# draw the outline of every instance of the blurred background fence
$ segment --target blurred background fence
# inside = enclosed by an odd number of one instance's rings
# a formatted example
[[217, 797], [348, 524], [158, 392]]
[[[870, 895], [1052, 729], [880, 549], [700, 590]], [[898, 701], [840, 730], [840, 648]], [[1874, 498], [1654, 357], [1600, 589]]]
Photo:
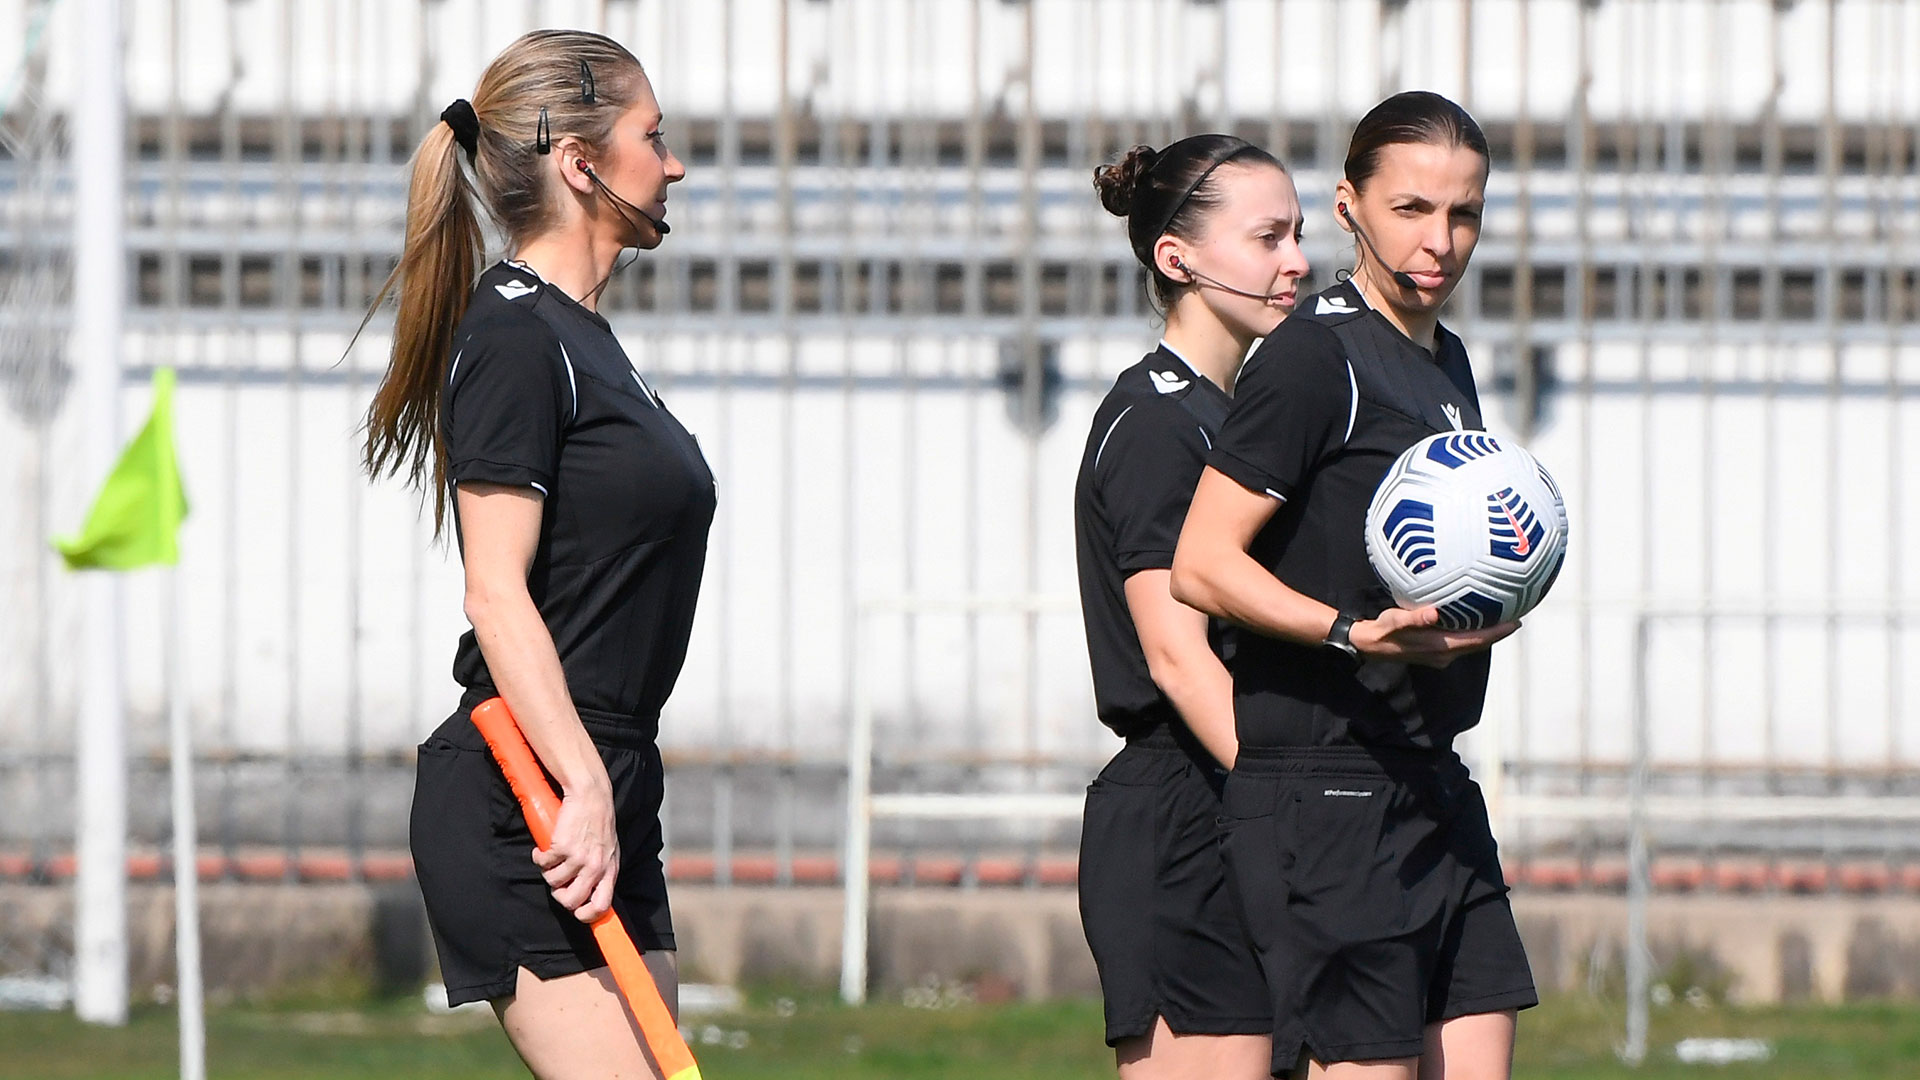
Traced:
[[[357, 422], [385, 360], [387, 315], [344, 357], [346, 341], [396, 256], [410, 149], [507, 40], [539, 24], [603, 29], [646, 63], [689, 176], [673, 195], [673, 238], [618, 276], [602, 304], [628, 351], [707, 448], [722, 494], [693, 649], [663, 725], [672, 872], [683, 880], [837, 881], [856, 655], [874, 709], [874, 791], [1077, 792], [1118, 744], [1094, 721], [1078, 612], [943, 604], [941, 598], [1072, 594], [1071, 486], [1093, 406], [1158, 333], [1120, 224], [1097, 206], [1089, 172], [1131, 145], [1222, 129], [1270, 147], [1295, 172], [1317, 286], [1351, 261], [1329, 209], [1351, 123], [1387, 92], [1430, 87], [1467, 104], [1494, 147], [1485, 238], [1446, 318], [1470, 346], [1492, 427], [1519, 435], [1560, 479], [1576, 531], [1559, 591], [1497, 655], [1487, 721], [1461, 743], [1495, 804], [1514, 876], [1541, 886], [1623, 886], [1630, 783], [1675, 811], [1649, 820], [1658, 883], [1678, 888], [1920, 888], [1920, 841], [1902, 816], [1920, 794], [1920, 642], [1913, 629], [1920, 280], [1920, 7], [1894, 0], [495, 0], [148, 0], [127, 6], [128, 166], [126, 206], [74, 206], [63, 114], [89, 84], [60, 43], [85, 30], [58, 0], [0, 0], [0, 372], [5, 514], [0, 516], [0, 871], [43, 880], [69, 873], [80, 605], [45, 538], [77, 524], [97, 483], [77, 449], [100, 416], [74, 400], [64, 310], [71, 215], [126, 213], [128, 304], [119, 416], [140, 417], [155, 367], [177, 368], [180, 451], [193, 511], [183, 535], [184, 684], [201, 754], [199, 820], [213, 871], [242, 878], [402, 876], [413, 746], [457, 701], [447, 668], [461, 621], [458, 572], [405, 491], [359, 474]], [[1073, 822], [876, 821], [874, 873], [886, 881], [1042, 884], [1072, 880]], [[159, 585], [135, 575], [122, 587], [136, 852], [157, 852], [168, 836]], [[863, 601], [898, 597], [885, 610], [860, 630]]]

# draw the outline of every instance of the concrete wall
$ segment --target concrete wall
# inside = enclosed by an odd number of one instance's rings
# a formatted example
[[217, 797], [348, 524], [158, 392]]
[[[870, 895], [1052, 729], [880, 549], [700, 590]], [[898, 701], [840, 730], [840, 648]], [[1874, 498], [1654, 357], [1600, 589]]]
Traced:
[[[1678, 895], [1655, 898], [1649, 920], [1656, 975], [1680, 997], [1692, 986], [1740, 1003], [1920, 996], [1920, 897]], [[211, 884], [202, 889], [206, 977], [214, 999], [304, 988], [372, 987], [407, 993], [432, 975], [432, 951], [417, 895], [410, 886], [286, 886]], [[1091, 995], [1099, 990], [1082, 935], [1073, 891], [882, 889], [876, 893], [870, 961], [876, 995], [893, 996], [930, 980], [963, 982], [984, 998]], [[683, 972], [687, 980], [732, 983], [777, 980], [832, 986], [838, 971], [841, 907], [839, 890], [679, 887], [673, 893]], [[1626, 914], [1622, 896], [1521, 892], [1514, 905], [1542, 989], [1618, 993]], [[0, 945], [31, 943], [56, 954], [71, 928], [71, 892], [64, 886], [0, 885]], [[132, 890], [132, 978], [136, 997], [172, 982], [171, 890], [144, 885]]]

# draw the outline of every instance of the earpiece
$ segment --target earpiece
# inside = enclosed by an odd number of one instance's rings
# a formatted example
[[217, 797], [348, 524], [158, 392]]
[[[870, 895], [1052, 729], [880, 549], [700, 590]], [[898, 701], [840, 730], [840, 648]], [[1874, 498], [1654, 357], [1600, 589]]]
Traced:
[[1229, 286], [1195, 270], [1184, 263], [1177, 254], [1170, 257], [1169, 264], [1173, 269], [1181, 271], [1188, 275], [1189, 283], [1196, 281], [1204, 282], [1214, 287], [1236, 295], [1268, 302], [1291, 294], [1288, 293], [1272, 294], [1250, 292]]
[[[598, 190], [602, 194], [614, 203], [617, 212], [626, 218], [628, 210], [632, 210], [650, 223], [662, 237], [671, 231], [667, 223], [617, 195], [599, 178], [590, 164], [584, 159], [576, 159], [576, 169], [585, 174]], [[630, 216], [627, 220], [632, 223]]]

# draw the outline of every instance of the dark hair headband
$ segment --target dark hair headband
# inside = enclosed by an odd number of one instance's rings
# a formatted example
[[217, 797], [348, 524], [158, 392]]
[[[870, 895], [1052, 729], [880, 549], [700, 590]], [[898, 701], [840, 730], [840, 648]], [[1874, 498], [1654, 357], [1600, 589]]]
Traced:
[[479, 120], [471, 104], [465, 99], [457, 99], [440, 114], [440, 120], [451, 128], [456, 142], [466, 153], [471, 163], [477, 154], [477, 143], [480, 130]]
[[[1217, 168], [1238, 154], [1245, 148], [1245, 143], [1231, 147], [1226, 153], [1211, 162], [1172, 204], [1167, 212], [1150, 235], [1155, 238], [1165, 233], [1167, 229], [1184, 206]], [[1169, 155], [1162, 151], [1155, 165], [1165, 161]]]

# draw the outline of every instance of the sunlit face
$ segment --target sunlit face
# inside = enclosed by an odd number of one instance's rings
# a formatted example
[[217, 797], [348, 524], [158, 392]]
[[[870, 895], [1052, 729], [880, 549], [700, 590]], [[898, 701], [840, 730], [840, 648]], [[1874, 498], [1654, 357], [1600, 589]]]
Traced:
[[[1198, 299], [1237, 336], [1250, 339], [1267, 335], [1282, 321], [1294, 306], [1298, 281], [1310, 267], [1299, 245], [1302, 226], [1300, 206], [1293, 180], [1284, 170], [1263, 162], [1223, 164], [1215, 173], [1212, 184], [1219, 200], [1205, 216], [1199, 238], [1178, 243], [1162, 254], [1162, 272], [1176, 282], [1193, 281]], [[1202, 275], [1234, 289], [1271, 296], [1269, 300], [1237, 295], [1193, 275]], [[1172, 265], [1175, 256], [1192, 275]]]
[[[1439, 308], [1456, 288], [1480, 236], [1488, 168], [1487, 159], [1471, 148], [1449, 144], [1399, 143], [1382, 148], [1375, 173], [1365, 181], [1365, 191], [1356, 192], [1345, 178], [1338, 185], [1336, 202], [1344, 202], [1372, 242], [1378, 256], [1362, 243], [1359, 269], [1368, 293], [1406, 311], [1426, 313]], [[1415, 288], [1407, 290], [1392, 279], [1395, 270], [1412, 278]], [[1340, 228], [1351, 228], [1335, 211]]]
[[[642, 74], [633, 105], [613, 125], [603, 160], [593, 162], [596, 173], [611, 191], [655, 217], [665, 221], [668, 187], [685, 177], [685, 168], [664, 141], [661, 110], [649, 81]], [[622, 225], [624, 245], [650, 249], [658, 246], [662, 238], [645, 220], [639, 221], [637, 231], [614, 214], [612, 220]]]

